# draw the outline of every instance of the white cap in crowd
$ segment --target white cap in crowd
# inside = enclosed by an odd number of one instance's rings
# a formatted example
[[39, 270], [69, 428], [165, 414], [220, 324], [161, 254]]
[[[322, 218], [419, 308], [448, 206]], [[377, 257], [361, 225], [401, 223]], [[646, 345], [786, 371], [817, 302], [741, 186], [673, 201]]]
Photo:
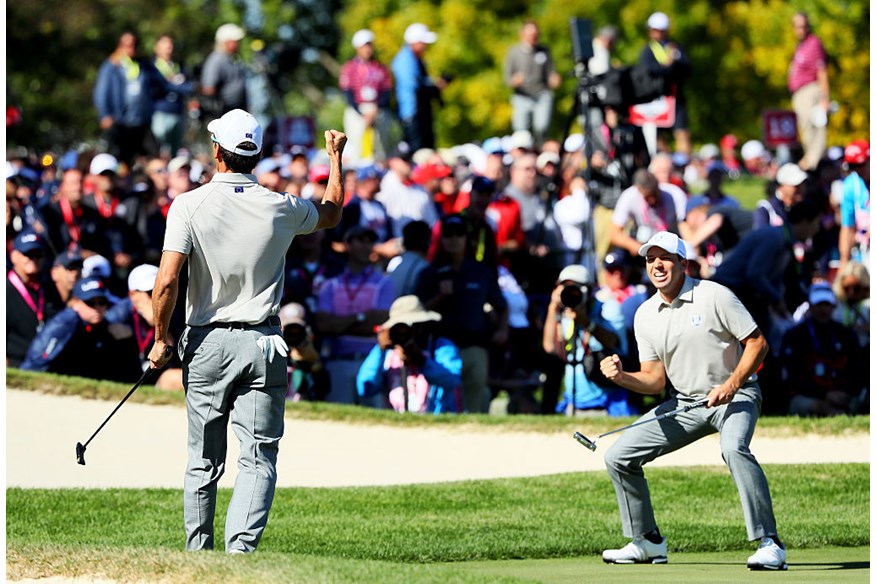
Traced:
[[561, 271], [558, 277], [558, 282], [571, 281], [580, 284], [588, 284], [592, 283], [590, 273], [584, 265], [568, 265]]
[[95, 277], [106, 279], [110, 277], [112, 273], [112, 267], [108, 259], [103, 256], [95, 254], [87, 257], [83, 259], [82, 278]]
[[655, 12], [648, 17], [647, 24], [648, 28], [656, 30], [667, 31], [670, 26], [670, 21], [668, 16], [662, 12]]
[[687, 259], [687, 251], [684, 241], [675, 234], [667, 231], [661, 231], [652, 236], [647, 242], [639, 248], [638, 254], [644, 258], [650, 249], [654, 247], [660, 248], [670, 253], [674, 253], [678, 255], [683, 259]]
[[226, 23], [217, 28], [215, 35], [215, 42], [220, 43], [231, 41], [241, 41], [246, 35], [244, 29], [237, 25], [232, 23]]
[[766, 152], [764, 145], [759, 140], [749, 140], [742, 145], [740, 152], [740, 154], [743, 160], [751, 160], [763, 157]]
[[361, 29], [354, 34], [352, 38], [352, 46], [357, 49], [367, 44], [371, 43], [375, 40], [375, 36], [373, 32], [367, 29]]
[[129, 291], [137, 291], [150, 292], [153, 290], [158, 272], [158, 267], [150, 264], [143, 264], [136, 267], [129, 273], [127, 282]]
[[[211, 121], [206, 129], [213, 134], [213, 139], [226, 150], [242, 156], [252, 156], [261, 152], [262, 146], [263, 131], [256, 118], [246, 111], [239, 109], [235, 109], [224, 114], [221, 118]], [[252, 142], [256, 144], [257, 150], [246, 150], [238, 147], [245, 142]]]
[[437, 41], [437, 34], [429, 30], [429, 29], [425, 24], [419, 23], [415, 23], [408, 26], [404, 34], [404, 41], [408, 44], [412, 44], [420, 42], [428, 44], [431, 44]]
[[119, 164], [118, 160], [112, 155], [108, 153], [99, 153], [91, 161], [89, 169], [89, 173], [93, 175], [98, 175], [104, 172], [112, 172], [117, 173]]
[[789, 186], [798, 186], [804, 182], [808, 177], [807, 173], [800, 168], [797, 164], [791, 163], [787, 163], [780, 167], [776, 175], [776, 180], [780, 185]]
[[307, 326], [305, 309], [300, 303], [289, 303], [280, 308], [279, 315], [282, 327], [292, 324], [297, 324], [303, 326]]

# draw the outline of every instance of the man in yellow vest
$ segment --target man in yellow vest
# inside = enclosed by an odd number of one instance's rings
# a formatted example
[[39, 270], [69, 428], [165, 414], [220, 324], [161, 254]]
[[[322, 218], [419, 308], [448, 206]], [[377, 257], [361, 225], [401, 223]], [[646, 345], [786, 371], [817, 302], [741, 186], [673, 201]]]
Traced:
[[670, 25], [669, 17], [664, 12], [654, 12], [647, 20], [649, 42], [642, 50], [639, 60], [640, 64], [648, 70], [653, 77], [658, 77], [664, 79], [664, 95], [674, 95], [676, 99], [675, 123], [673, 127], [675, 142], [675, 150], [690, 155], [691, 151], [686, 101], [683, 89], [685, 79], [689, 76], [691, 69], [690, 61], [685, 51], [676, 42], [669, 39], [668, 32]]

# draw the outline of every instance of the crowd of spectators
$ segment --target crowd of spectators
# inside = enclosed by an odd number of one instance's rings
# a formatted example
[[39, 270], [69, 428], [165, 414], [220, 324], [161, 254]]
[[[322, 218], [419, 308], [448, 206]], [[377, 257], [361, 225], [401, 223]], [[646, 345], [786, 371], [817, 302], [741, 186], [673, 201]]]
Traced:
[[[352, 147], [345, 163], [346, 204], [338, 228], [297, 237], [288, 250], [281, 319], [289, 349], [289, 400], [324, 400], [407, 411], [487, 413], [499, 392], [508, 392], [510, 412], [635, 414], [643, 400], [598, 377], [601, 353], [618, 353], [629, 371], [638, 364], [632, 321], [637, 307], [652, 293], [637, 249], [657, 231], [677, 232], [688, 244], [688, 274], [727, 285], [750, 311], [769, 340], [771, 351], [760, 374], [766, 412], [822, 415], [869, 412], [869, 143], [861, 140], [828, 149], [810, 171], [777, 156], [754, 138], [741, 145], [733, 135], [693, 152], [662, 150], [653, 155], [622, 112], [600, 109], [602, 149], [586, 158], [583, 133], [551, 138], [543, 125], [475, 142], [435, 149], [430, 120], [401, 119], [403, 131], [422, 147], [390, 141], [386, 127], [394, 78], [369, 50], [374, 35], [363, 28], [352, 39], [358, 56], [341, 73]], [[154, 334], [150, 296], [162, 250], [167, 212], [176, 197], [211, 179], [213, 167], [187, 149], [177, 122], [185, 124], [188, 99], [202, 98], [214, 113], [247, 105], [237, 49], [245, 32], [234, 24], [217, 30], [217, 45], [199, 89], [172, 62], [172, 37], [158, 39], [155, 60], [136, 58], [137, 36], [127, 32], [102, 68], [94, 99], [101, 125], [108, 133], [105, 149], [78, 149], [56, 156], [19, 151], [7, 155], [7, 366], [133, 383], [145, 369]], [[317, 149], [277, 147], [267, 153], [253, 173], [268, 188], [318, 200], [328, 180], [328, 162]], [[420, 58], [437, 35], [420, 24], [406, 33], [406, 47], [391, 69], [416, 68], [429, 90], [413, 90], [405, 107], [423, 107], [439, 93]], [[527, 69], [527, 46], [538, 46], [537, 25], [528, 22], [505, 72], [521, 109], [544, 106], [523, 101], [554, 89], [549, 70], [539, 90], [528, 91], [517, 68]], [[723, 188], [743, 175], [762, 179], [766, 191], [755, 209], [746, 209]], [[659, 50], [669, 19], [649, 19], [652, 36], [647, 48], [658, 63], [670, 58]], [[164, 389], [182, 389], [181, 366], [177, 358], [155, 382]], [[151, 120], [123, 92], [148, 91], [156, 99]], [[178, 339], [185, 328], [185, 314], [178, 313], [170, 327]], [[689, 151], [687, 127], [680, 135]]]

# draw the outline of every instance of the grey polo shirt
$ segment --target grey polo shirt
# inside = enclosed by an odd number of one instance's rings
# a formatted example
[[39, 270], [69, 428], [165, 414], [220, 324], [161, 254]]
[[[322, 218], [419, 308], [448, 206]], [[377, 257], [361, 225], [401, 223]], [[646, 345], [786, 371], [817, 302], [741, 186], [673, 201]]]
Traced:
[[660, 360], [664, 365], [668, 378], [679, 393], [689, 396], [705, 395], [715, 387], [726, 381], [739, 362], [743, 349], [740, 341], [748, 337], [757, 327], [751, 315], [729, 289], [716, 283], [687, 277], [679, 294], [669, 305], [663, 300], [658, 292], [641, 305], [635, 316], [634, 327], [641, 362]]
[[295, 235], [309, 233], [317, 228], [318, 214], [315, 204], [289, 194], [273, 192], [259, 185], [253, 175], [233, 173], [218, 173], [206, 184], [175, 198], [168, 213], [164, 250], [188, 255], [189, 277], [186, 305], [186, 322], [191, 326], [201, 326], [214, 322], [242, 322], [256, 324], [278, 313], [283, 290], [283, 278], [286, 252]]

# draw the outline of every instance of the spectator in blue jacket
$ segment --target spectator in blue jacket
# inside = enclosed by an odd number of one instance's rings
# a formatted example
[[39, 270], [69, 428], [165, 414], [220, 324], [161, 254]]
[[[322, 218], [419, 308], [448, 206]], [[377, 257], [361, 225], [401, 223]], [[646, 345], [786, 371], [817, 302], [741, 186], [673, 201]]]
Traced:
[[404, 32], [404, 44], [392, 61], [391, 67], [395, 83], [399, 117], [402, 123], [404, 140], [409, 146], [412, 153], [423, 148], [434, 148], [435, 144], [433, 124], [432, 100], [440, 100], [440, 91], [447, 84], [444, 79], [433, 80], [429, 77], [423, 58], [427, 46], [437, 41], [437, 35], [422, 23], [413, 23]]
[[97, 110], [100, 128], [105, 132], [111, 153], [130, 167], [138, 155], [157, 155], [155, 141], [150, 128], [156, 100], [167, 93], [170, 86], [151, 60], [137, 57], [138, 37], [132, 32], [125, 32], [120, 36], [116, 49], [100, 66], [93, 94], [94, 105]]
[[452, 413], [461, 411], [461, 382], [462, 360], [456, 346], [448, 339], [436, 336], [433, 324], [441, 320], [441, 314], [425, 309], [420, 300], [413, 294], [396, 299], [391, 306], [388, 319], [380, 328], [377, 336], [378, 344], [374, 346], [360, 367], [356, 381], [358, 394], [365, 399], [382, 394], [391, 408], [401, 412], [430, 413]]
[[133, 337], [125, 326], [109, 326], [105, 318], [109, 307], [106, 285], [99, 278], [83, 278], [76, 283], [71, 301], [67, 307], [46, 323], [31, 344], [21, 368], [27, 370], [47, 372], [99, 379], [105, 379], [123, 382], [134, 382], [140, 377], [142, 370], [136, 357], [136, 349], [132, 349]]

